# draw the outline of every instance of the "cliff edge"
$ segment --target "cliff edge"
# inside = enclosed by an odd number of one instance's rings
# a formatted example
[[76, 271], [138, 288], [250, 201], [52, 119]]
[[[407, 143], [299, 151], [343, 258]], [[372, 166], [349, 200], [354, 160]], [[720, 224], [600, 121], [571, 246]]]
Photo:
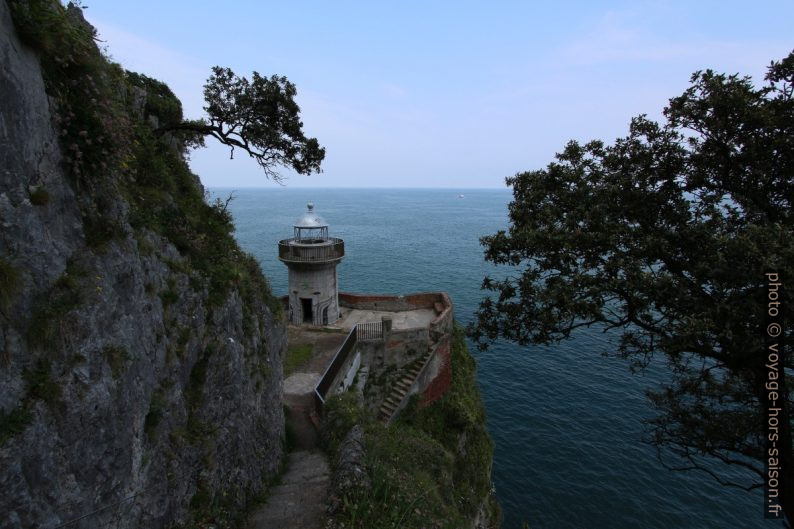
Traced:
[[162, 527], [210, 522], [221, 528], [237, 519], [279, 468], [283, 458], [282, 357], [287, 339], [283, 319], [255, 260], [239, 250], [232, 236], [233, 225], [224, 203], [208, 204], [198, 178], [188, 170], [184, 156], [190, 137], [155, 133], [157, 125], [181, 118], [181, 105], [165, 85], [109, 62], [95, 46], [93, 28], [85, 22], [79, 9], [46, 0], [0, 2], [0, 386], [0, 527]]

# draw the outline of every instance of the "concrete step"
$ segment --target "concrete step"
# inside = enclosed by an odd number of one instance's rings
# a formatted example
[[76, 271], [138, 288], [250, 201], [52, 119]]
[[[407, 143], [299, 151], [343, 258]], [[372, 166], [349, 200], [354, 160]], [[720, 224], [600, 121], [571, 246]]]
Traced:
[[383, 404], [386, 404], [391, 406], [395, 409], [399, 403], [399, 402], [398, 398], [392, 395], [389, 395], [385, 400]]
[[381, 409], [385, 409], [391, 411], [392, 411], [397, 408], [398, 403], [392, 400], [388, 400], [383, 402], [380, 408]]
[[396, 383], [395, 387], [408, 390], [413, 384], [415, 379], [410, 379], [406, 378], [401, 380]]

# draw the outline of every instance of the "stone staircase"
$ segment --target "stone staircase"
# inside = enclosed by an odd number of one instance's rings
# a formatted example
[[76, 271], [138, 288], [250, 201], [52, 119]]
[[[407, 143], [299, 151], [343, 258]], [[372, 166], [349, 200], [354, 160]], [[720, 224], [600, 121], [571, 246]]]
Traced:
[[385, 423], [389, 423], [405, 398], [408, 392], [414, 383], [417, 377], [430, 359], [433, 349], [429, 349], [427, 353], [420, 358], [411, 363], [402, 378], [393, 386], [391, 391], [379, 408], [378, 414], [378, 418]]

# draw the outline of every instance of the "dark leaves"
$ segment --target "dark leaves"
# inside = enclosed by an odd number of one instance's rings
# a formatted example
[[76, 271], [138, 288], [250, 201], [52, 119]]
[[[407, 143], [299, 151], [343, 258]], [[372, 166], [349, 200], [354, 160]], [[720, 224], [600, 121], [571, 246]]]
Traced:
[[[763, 343], [760, 330], [764, 314], [764, 268], [783, 269], [785, 277], [794, 277], [794, 221], [791, 210], [794, 193], [794, 54], [770, 67], [765, 87], [755, 89], [749, 78], [698, 71], [692, 78], [692, 86], [665, 108], [666, 123], [658, 124], [641, 115], [631, 121], [628, 135], [608, 146], [597, 140], [584, 145], [571, 141], [545, 169], [524, 172], [507, 179], [515, 197], [509, 206], [510, 229], [482, 238], [486, 259], [496, 264], [520, 267], [520, 276], [498, 280], [487, 278], [481, 286], [491, 295], [481, 303], [471, 335], [482, 348], [500, 337], [522, 344], [547, 343], [565, 339], [579, 326], [592, 326], [621, 332], [616, 354], [628, 358], [635, 369], [645, 366], [654, 355], [663, 355], [672, 376], [666, 390], [651, 397], [660, 416], [650, 423], [653, 441], [674, 451], [689, 463], [688, 468], [710, 468], [698, 457], [706, 456], [753, 470], [762, 455], [761, 439], [756, 435], [763, 411], [758, 398]], [[794, 307], [790, 288], [785, 302]]]

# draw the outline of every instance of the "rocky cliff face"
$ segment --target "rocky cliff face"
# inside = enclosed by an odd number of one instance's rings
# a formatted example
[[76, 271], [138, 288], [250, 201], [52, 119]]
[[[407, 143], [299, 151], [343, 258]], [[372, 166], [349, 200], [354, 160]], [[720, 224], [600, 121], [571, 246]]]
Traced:
[[[207, 205], [197, 178], [189, 173], [182, 156], [182, 138], [153, 135], [151, 125], [179, 107], [165, 86], [109, 65], [75, 27], [81, 17], [67, 14], [57, 3], [0, 1], [0, 417], [0, 528], [58, 527], [86, 516], [68, 527], [163, 527], [209, 519], [220, 525], [234, 517], [276, 471], [282, 459], [283, 420], [281, 360], [286, 340], [285, 327], [254, 260], [240, 252], [230, 235], [231, 225], [223, 204]], [[47, 40], [65, 29], [70, 43], [82, 39], [87, 60], [48, 56]], [[96, 99], [81, 97], [75, 88], [97, 81]], [[95, 148], [103, 139], [85, 123], [109, 129], [103, 149]], [[62, 77], [70, 72], [81, 72], [82, 78]], [[35, 24], [51, 24], [37, 34]], [[110, 126], [102, 120], [112, 114]]]

